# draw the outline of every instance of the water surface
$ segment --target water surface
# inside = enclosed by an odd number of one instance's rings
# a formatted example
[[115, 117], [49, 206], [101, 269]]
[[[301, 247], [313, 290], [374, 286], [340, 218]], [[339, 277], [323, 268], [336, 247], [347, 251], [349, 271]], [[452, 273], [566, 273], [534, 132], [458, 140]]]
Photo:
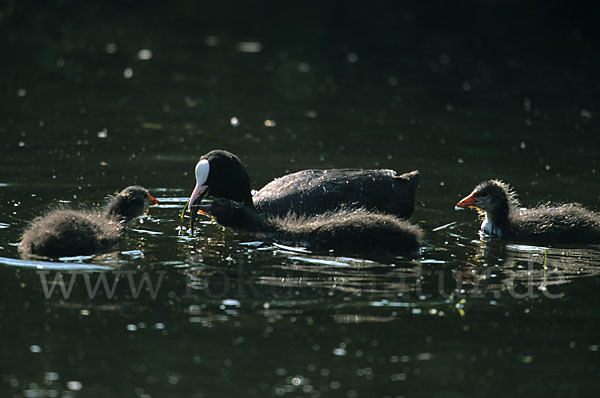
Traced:
[[[243, 5], [182, 2], [176, 6], [157, 2], [61, 2], [52, 6], [13, 1], [0, 10], [2, 166], [0, 170], [0, 310], [2, 349], [0, 388], [1, 396], [190, 396], [199, 397], [254, 396], [365, 397], [595, 396], [598, 385], [600, 250], [598, 246], [537, 247], [479, 239], [476, 213], [453, 211], [455, 203], [484, 178], [502, 178], [516, 187], [523, 204], [576, 201], [600, 211], [598, 95], [600, 88], [596, 8], [581, 8], [568, 3], [472, 1], [459, 5], [414, 2], [282, 4], [275, 2]], [[180, 228], [179, 211], [193, 188], [193, 168], [200, 155], [220, 147], [240, 155], [256, 189], [278, 176], [306, 168], [356, 167], [422, 171], [413, 221], [426, 231], [426, 245], [416, 257], [348, 257], [307, 251], [227, 230], [204, 220], [194, 235]], [[103, 205], [106, 196], [134, 183], [146, 186], [162, 203], [132, 225], [118, 247], [106, 255], [46, 261], [20, 259], [16, 246], [27, 222], [60, 202], [77, 208]]]

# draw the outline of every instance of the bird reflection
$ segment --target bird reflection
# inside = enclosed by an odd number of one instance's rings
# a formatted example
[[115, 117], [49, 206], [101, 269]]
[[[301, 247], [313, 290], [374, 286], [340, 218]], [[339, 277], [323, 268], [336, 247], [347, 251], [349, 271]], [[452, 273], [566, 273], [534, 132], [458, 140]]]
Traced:
[[506, 290], [513, 291], [533, 288], [543, 292], [547, 291], [549, 287], [567, 284], [576, 279], [600, 275], [600, 250], [596, 247], [549, 248], [549, 247], [509, 244], [495, 241], [477, 241], [468, 255], [464, 266], [454, 271], [454, 278], [467, 294], [484, 294], [491, 291], [497, 298], [499, 293]]

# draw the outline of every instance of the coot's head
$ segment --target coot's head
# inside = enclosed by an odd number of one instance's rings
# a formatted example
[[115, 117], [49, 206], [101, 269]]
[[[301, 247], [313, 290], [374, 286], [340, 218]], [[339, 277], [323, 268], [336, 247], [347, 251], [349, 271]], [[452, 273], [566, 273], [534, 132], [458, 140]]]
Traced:
[[488, 213], [494, 215], [508, 214], [509, 208], [517, 203], [515, 194], [511, 189], [508, 184], [498, 180], [489, 180], [481, 183], [475, 187], [471, 194], [459, 201], [456, 206], [459, 208], [474, 208]]
[[148, 207], [158, 204], [158, 200], [151, 196], [147, 190], [140, 186], [129, 186], [112, 198], [107, 207], [107, 212], [110, 216], [115, 217], [122, 221], [127, 222], [142, 215], [147, 211]]
[[218, 198], [226, 198], [243, 204], [249, 206], [253, 206], [249, 176], [245, 168], [239, 158], [235, 155], [229, 152], [222, 150], [214, 150], [201, 157], [195, 168], [196, 185], [184, 210], [189, 206], [192, 220], [192, 227], [195, 213], [192, 208], [194, 205], [198, 204], [201, 199], [208, 195]]

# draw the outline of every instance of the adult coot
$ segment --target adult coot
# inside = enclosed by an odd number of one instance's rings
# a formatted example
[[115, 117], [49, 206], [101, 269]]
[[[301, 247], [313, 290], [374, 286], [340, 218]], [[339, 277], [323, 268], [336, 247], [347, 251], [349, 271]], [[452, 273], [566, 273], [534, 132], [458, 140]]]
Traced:
[[[341, 208], [362, 208], [373, 211], [392, 214], [407, 219], [414, 210], [414, 198], [420, 177], [418, 170], [399, 175], [394, 170], [364, 170], [356, 169], [304, 170], [275, 179], [252, 196], [250, 182], [247, 171], [237, 156], [224, 150], [214, 150], [201, 157], [195, 168], [196, 184], [189, 201], [182, 213], [182, 217], [187, 207], [192, 208], [199, 200], [208, 195], [218, 198], [226, 198], [256, 209], [260, 212], [272, 216], [284, 216], [291, 212], [300, 215], [316, 215]], [[191, 223], [193, 227], [195, 211], [191, 211]]]
[[135, 218], [144, 214], [149, 206], [158, 204], [157, 200], [149, 194], [145, 188], [138, 186], [129, 186], [111, 199], [104, 211], [92, 210], [72, 210], [64, 209], [54, 210], [45, 215], [34, 220], [23, 234], [19, 249], [24, 256], [35, 255], [39, 256], [54, 257], [95, 254], [107, 251], [116, 244], [123, 231], [124, 224]]
[[478, 184], [470, 195], [458, 202], [457, 207], [462, 208], [476, 208], [484, 217], [480, 230], [487, 235], [510, 240], [537, 243], [593, 243], [600, 242], [600, 215], [584, 208], [577, 204], [565, 204], [556, 206], [544, 205], [529, 209], [520, 208], [515, 194], [506, 183], [496, 180], [489, 180]]
[[312, 216], [300, 215], [289, 213], [285, 216], [265, 216], [252, 207], [228, 199], [218, 198], [208, 205], [200, 206], [201, 210], [207, 213], [217, 222], [223, 226], [265, 234], [269, 238], [279, 241], [298, 243], [316, 250], [358, 254], [403, 254], [416, 252], [421, 245], [422, 233], [420, 228], [393, 215], [373, 212], [364, 209], [344, 208]]

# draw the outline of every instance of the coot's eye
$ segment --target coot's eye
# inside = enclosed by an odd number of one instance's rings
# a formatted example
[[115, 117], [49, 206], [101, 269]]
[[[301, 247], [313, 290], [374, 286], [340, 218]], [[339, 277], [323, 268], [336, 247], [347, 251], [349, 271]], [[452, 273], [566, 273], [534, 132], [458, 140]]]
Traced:
[[479, 192], [479, 197], [485, 198], [486, 196], [487, 198], [488, 193], [486, 192], [481, 192], [480, 194]]

